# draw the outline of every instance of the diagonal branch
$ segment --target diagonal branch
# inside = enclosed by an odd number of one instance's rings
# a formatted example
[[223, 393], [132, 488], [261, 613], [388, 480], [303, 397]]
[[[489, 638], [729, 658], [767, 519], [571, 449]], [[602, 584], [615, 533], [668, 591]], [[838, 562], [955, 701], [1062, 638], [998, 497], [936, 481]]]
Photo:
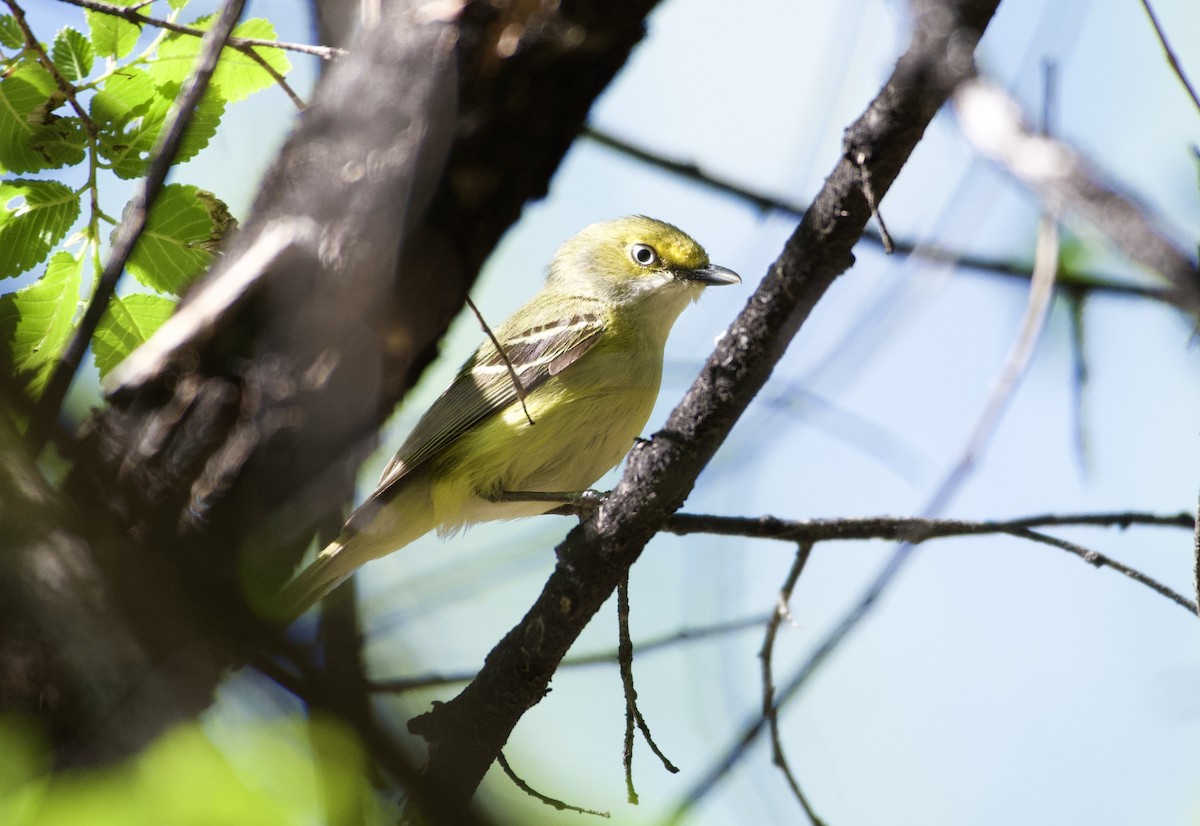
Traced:
[[681, 505], [702, 469], [723, 441], [737, 419], [764, 384], [796, 332], [833, 281], [853, 264], [852, 250], [870, 215], [861, 187], [859, 167], [869, 166], [876, 194], [882, 199], [951, 90], [972, 71], [971, 53], [999, 0], [961, 0], [923, 5], [911, 45], [868, 110], [846, 132], [846, 152], [745, 309], [718, 344], [698, 378], [660, 433], [631, 453], [623, 480], [602, 506], [571, 533], [558, 550], [560, 563], [529, 612], [489, 655], [478, 677], [456, 698], [409, 722], [410, 729], [426, 738], [430, 746], [429, 779], [441, 788], [451, 790], [464, 807], [521, 716], [543, 697], [560, 660], [668, 516]]

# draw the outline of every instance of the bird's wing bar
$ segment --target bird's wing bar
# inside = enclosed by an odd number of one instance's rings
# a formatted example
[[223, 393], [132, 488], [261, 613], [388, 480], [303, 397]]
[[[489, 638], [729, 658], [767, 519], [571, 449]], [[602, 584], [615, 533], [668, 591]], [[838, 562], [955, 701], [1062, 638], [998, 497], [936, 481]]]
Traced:
[[[466, 363], [447, 390], [433, 403], [383, 472], [376, 495], [448, 447], [471, 428], [519, 399], [518, 390], [504, 361], [491, 342], [485, 342]], [[599, 341], [604, 329], [603, 320], [599, 315], [588, 313], [573, 316], [554, 323], [536, 326], [507, 338], [505, 351], [526, 395], [579, 359]]]

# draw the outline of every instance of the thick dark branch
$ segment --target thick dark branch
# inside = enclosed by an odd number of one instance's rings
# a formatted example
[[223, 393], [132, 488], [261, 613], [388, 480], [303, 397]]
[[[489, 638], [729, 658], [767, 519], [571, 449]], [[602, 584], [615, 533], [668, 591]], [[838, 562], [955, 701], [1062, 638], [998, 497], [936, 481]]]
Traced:
[[529, 613], [490, 654], [479, 676], [457, 698], [409, 724], [430, 742], [429, 777], [441, 787], [455, 790], [465, 805], [523, 713], [541, 699], [557, 666], [582, 629], [616, 587], [654, 533], [683, 502], [698, 475], [767, 378], [801, 324], [832, 282], [853, 263], [852, 249], [870, 216], [860, 183], [860, 167], [869, 167], [876, 196], [882, 198], [954, 85], [971, 73], [973, 48], [995, 10], [998, 0], [966, 0], [935, 4], [919, 17], [914, 40], [878, 97], [847, 132], [845, 154], [744, 311], [717, 345], [701, 374], [662, 431], [631, 454], [624, 478], [605, 503], [559, 547], [560, 563]]
[[[262, 642], [247, 606], [289, 575], [315, 524], [349, 497], [360, 460], [373, 445], [378, 427], [436, 352], [437, 342], [483, 261], [527, 201], [544, 193], [557, 164], [586, 119], [587, 110], [644, 34], [643, 20], [653, 0], [565, 0], [559, 4], [433, 3], [397, 0], [381, 4], [378, 25], [363, 27], [348, 55], [332, 64], [265, 184], [243, 229], [170, 321], [112, 376], [110, 404], [93, 422], [65, 489], [91, 525], [104, 526], [123, 541], [100, 565], [125, 598], [132, 625], [164, 658], [179, 650], [205, 652], [219, 668], [249, 640]], [[217, 681], [216, 671], [194, 681], [194, 695], [205, 699]], [[155, 566], [176, 588], [136, 575]], [[183, 633], [190, 614], [202, 617], [203, 633]], [[148, 729], [165, 721], [147, 713]]]

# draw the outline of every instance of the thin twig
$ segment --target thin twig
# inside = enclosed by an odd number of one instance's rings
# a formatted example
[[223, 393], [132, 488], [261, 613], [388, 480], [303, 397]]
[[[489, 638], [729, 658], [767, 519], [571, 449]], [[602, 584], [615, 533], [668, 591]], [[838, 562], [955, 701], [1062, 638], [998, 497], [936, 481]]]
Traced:
[[1150, 20], [1170, 66], [1186, 90], [1196, 108], [1200, 111], [1200, 98], [1185, 73], [1174, 51], [1170, 45], [1163, 29], [1148, 0], [1140, 0]]
[[[205, 30], [163, 19], [147, 17], [139, 12], [141, 6], [121, 6], [99, 0], [59, 0], [72, 5], [121, 18], [138, 25], [144, 24], [182, 34], [203, 38]], [[263, 39], [231, 36], [226, 43], [231, 47], [240, 49], [256, 46], [292, 51], [311, 55], [326, 60], [347, 54], [344, 49], [326, 46], [320, 46]]]
[[1200, 501], [1198, 501], [1193, 535], [1194, 537], [1194, 546], [1193, 550], [1194, 568], [1193, 572], [1194, 584], [1194, 589], [1197, 605], [1200, 606]]
[[298, 95], [287, 82], [285, 78], [274, 68], [266, 58], [249, 45], [233, 45], [232, 47], [256, 62], [274, 81], [291, 101], [298, 111], [304, 111], [308, 106]]
[[[1034, 266], [1026, 308], [1020, 328], [975, 425], [955, 465], [944, 478], [922, 513], [928, 518], [940, 513], [969, 476], [985, 447], [990, 441], [1026, 370], [1050, 309], [1059, 251], [1056, 217], [1048, 214], [1040, 219]], [[827, 638], [829, 652], [840, 644], [860, 622], [870, 614], [880, 597], [891, 585], [915, 553], [916, 543], [908, 539], [902, 542]]]
[[628, 802], [637, 806], [638, 798], [632, 779], [632, 765], [635, 725], [642, 733], [648, 745], [670, 773], [678, 773], [679, 769], [668, 759], [655, 742], [647, 724], [637, 705], [637, 694], [632, 673], [633, 646], [629, 630], [629, 617], [630, 609], [628, 589], [628, 576], [617, 587], [617, 610], [619, 629], [618, 660], [626, 704], [626, 722], [624, 738], [623, 757]]
[[50, 427], [55, 420], [74, 376], [112, 296], [129, 257], [146, 224], [150, 209], [162, 188], [189, 124], [215, 70], [221, 52], [244, 8], [245, 0], [225, 0], [215, 24], [205, 35], [195, 66], [167, 114], [162, 130], [155, 144], [146, 176], [130, 201], [126, 213], [113, 241], [104, 270], [97, 281], [92, 297], [74, 334], [49, 380], [38, 405], [38, 415], [31, 421], [27, 437], [34, 455], [40, 452]]
[[530, 786], [513, 771], [504, 754], [500, 752], [497, 757], [498, 763], [506, 775], [516, 786], [527, 794], [550, 806], [559, 811], [572, 811], [578, 813], [596, 816], [608, 819], [612, 816], [607, 812], [587, 809], [570, 804], [543, 794], [535, 790]]
[[877, 200], [871, 182], [870, 171], [868, 166], [866, 154], [860, 151], [856, 153], [852, 159], [859, 171], [861, 187], [871, 213], [879, 226], [879, 237], [885, 253], [892, 256], [896, 250], [895, 244], [888, 231], [882, 215], [879, 210]]
[[1118, 527], [1124, 529], [1134, 525], [1178, 528], [1192, 530], [1196, 519], [1191, 513], [1164, 514], [1136, 511], [1035, 515], [1008, 520], [968, 520], [886, 516], [800, 520], [786, 520], [771, 516], [757, 517], [730, 517], [681, 513], [673, 516], [663, 530], [680, 535], [700, 533], [778, 540], [791, 543], [839, 540], [886, 540], [918, 543], [938, 538], [1007, 533], [1017, 530], [1053, 527]]
[[797, 581], [805, 566], [813, 548], [812, 542], [800, 543], [792, 565], [778, 594], [778, 605], [767, 626], [759, 656], [762, 662], [761, 669], [763, 687], [762, 696], [762, 713], [768, 724], [772, 745], [773, 762], [780, 769], [793, 793], [811, 822], [816, 826], [823, 826], [823, 821], [818, 817], [800, 787], [786, 758], [778, 725], [778, 708], [775, 702], [775, 690], [773, 672], [773, 654], [775, 641], [781, 622], [789, 612], [788, 606]]
[[[774, 212], [798, 218], [802, 217], [806, 207], [755, 191], [740, 184], [707, 173], [694, 164], [667, 159], [604, 131], [589, 126], [582, 133], [584, 137], [607, 148], [722, 193], [747, 202], [764, 212]], [[893, 241], [895, 253], [902, 256], [912, 256], [931, 263], [949, 265], [1028, 281], [1031, 277], [1030, 266], [1021, 263], [970, 255], [936, 246], [900, 240]], [[1185, 311], [1189, 308], [1178, 301], [1175, 292], [1162, 288], [1115, 281], [1099, 275], [1070, 272], [1064, 274], [1062, 282], [1085, 291], [1148, 299], [1171, 304]], [[866, 229], [862, 239], [883, 248], [883, 240], [879, 234]]]
[[1031, 530], [1013, 530], [1010, 534], [1037, 542], [1059, 548], [1077, 556], [1095, 567], [1108, 567], [1148, 587], [1179, 605], [1192, 614], [1198, 614], [1197, 604], [1189, 600], [1164, 584], [1135, 569], [1096, 551], [1072, 542]]
[[513, 384], [523, 411], [531, 427], [535, 423], [528, 410], [525, 403], [527, 392], [505, 350], [495, 335], [482, 314], [471, 298], [467, 295], [466, 302], [475, 315], [481, 326], [500, 356], [508, 372]]
[[77, 91], [74, 85], [63, 76], [54, 62], [45, 51], [41, 43], [28, 25], [22, 8], [13, 0], [5, 0], [25, 38], [26, 46], [37, 54], [40, 63], [52, 76], [69, 103], [87, 129], [90, 136], [95, 136], [98, 130], [97, 126], [77, 99]]

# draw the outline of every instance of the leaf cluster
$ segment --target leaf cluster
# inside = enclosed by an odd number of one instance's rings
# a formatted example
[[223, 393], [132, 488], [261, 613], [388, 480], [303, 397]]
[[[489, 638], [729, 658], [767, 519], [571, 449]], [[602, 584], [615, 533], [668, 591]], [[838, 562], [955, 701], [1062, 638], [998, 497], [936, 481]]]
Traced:
[[[0, 297], [0, 355], [26, 392], [37, 398], [74, 333], [99, 272], [103, 230], [112, 231], [120, 222], [103, 205], [117, 179], [132, 180], [145, 174], [172, 106], [200, 50], [201, 38], [191, 33], [153, 30], [125, 18], [86, 9], [83, 30], [64, 26], [48, 44], [42, 42], [19, 13], [0, 16], [0, 208], [0, 278], [12, 284]], [[164, 322], [187, 287], [210, 266], [223, 234], [234, 224], [224, 203], [213, 194], [190, 184], [169, 184], [158, 198], [126, 269], [146, 291], [124, 290], [110, 302], [90, 345], [101, 378]], [[292, 68], [282, 49], [253, 47], [260, 59], [227, 47], [207, 92], [192, 118], [174, 163], [181, 164], [205, 149], [215, 135], [227, 106], [275, 83], [263, 62], [281, 77]], [[250, 19], [234, 29], [240, 37], [274, 40], [274, 27], [265, 19]], [[211, 15], [190, 21], [189, 28], [202, 33], [214, 21]], [[185, 10], [186, 0], [169, 0], [172, 22]], [[83, 179], [78, 187], [64, 182]]]

